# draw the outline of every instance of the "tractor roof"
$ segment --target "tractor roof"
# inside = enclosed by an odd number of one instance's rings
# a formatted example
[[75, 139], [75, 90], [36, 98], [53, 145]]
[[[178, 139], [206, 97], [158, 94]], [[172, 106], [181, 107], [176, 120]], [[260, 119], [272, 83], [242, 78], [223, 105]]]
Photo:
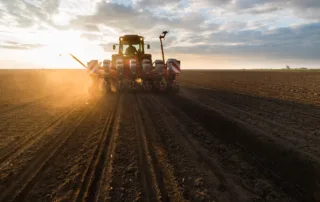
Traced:
[[135, 43], [139, 43], [139, 42], [141, 39], [141, 37], [143, 41], [143, 37], [138, 35], [125, 35], [120, 37], [119, 36], [119, 40], [120, 40], [124, 43], [128, 42]]
[[135, 35], [125, 35], [123, 36], [122, 37], [122, 38], [131, 39], [138, 39], [143, 36]]

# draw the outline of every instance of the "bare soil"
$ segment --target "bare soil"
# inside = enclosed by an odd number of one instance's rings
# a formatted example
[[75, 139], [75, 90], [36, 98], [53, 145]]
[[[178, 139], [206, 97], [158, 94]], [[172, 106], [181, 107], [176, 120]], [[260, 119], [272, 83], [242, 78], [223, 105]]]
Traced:
[[90, 97], [86, 91], [88, 77], [80, 70], [1, 70], [0, 75], [0, 191], [0, 201], [223, 201], [291, 201], [320, 201], [320, 103], [319, 90], [320, 72], [251, 71], [184, 71], [180, 78], [181, 90], [178, 94], [164, 93], [138, 93], [130, 92]]

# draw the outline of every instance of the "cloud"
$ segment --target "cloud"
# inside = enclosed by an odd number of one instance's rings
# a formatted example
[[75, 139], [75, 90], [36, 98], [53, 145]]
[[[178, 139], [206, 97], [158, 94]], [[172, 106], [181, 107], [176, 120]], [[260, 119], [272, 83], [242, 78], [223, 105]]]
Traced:
[[320, 23], [313, 23], [294, 27], [281, 28], [265, 32], [254, 30], [247, 30], [234, 33], [232, 32], [224, 32], [212, 33], [207, 39], [203, 39], [200, 45], [198, 39], [192, 41], [194, 45], [188, 47], [182, 46], [178, 46], [172, 47], [172, 52], [185, 52], [183, 53], [191, 52], [197, 54], [215, 54], [222, 55], [253, 56], [258, 56], [271, 59], [274, 58], [288, 58], [311, 59], [319, 59], [320, 45]]
[[[319, 51], [320, 0], [314, 0], [179, 0], [134, 0], [126, 2], [122, 0], [105, 1], [75, 0], [64, 1], [56, 0], [0, 0], [0, 39], [7, 42], [1, 44], [1, 48], [14, 49], [30, 49], [41, 47], [45, 40], [51, 37], [39, 37], [41, 32], [54, 33], [58, 30], [75, 30], [87, 42], [102, 48], [108, 52], [112, 51], [112, 44], [117, 43], [119, 35], [128, 34], [137, 34], [145, 36], [146, 41], [151, 44], [151, 52], [157, 53], [160, 49], [158, 35], [165, 30], [169, 31], [165, 41], [166, 51], [175, 54], [182, 53], [204, 55], [229, 55], [251, 57], [282, 58], [317, 59], [316, 55]], [[2, 34], [4, 30], [8, 30], [7, 34]], [[16, 44], [10, 42], [17, 40]], [[14, 37], [9, 36], [11, 32]], [[38, 40], [30, 41], [39, 38]]]
[[113, 48], [113, 44], [117, 43], [116, 42], [114, 43], [109, 43], [99, 44], [99, 46], [103, 48], [105, 52], [114, 52]]
[[227, 22], [219, 26], [219, 30], [233, 31], [237, 31], [247, 28], [247, 23], [243, 22], [235, 21], [230, 21], [232, 22]]
[[71, 25], [92, 24], [103, 24], [110, 27], [116, 28], [119, 32], [124, 33], [132, 32], [141, 33], [145, 32], [156, 27], [165, 27], [173, 29], [181, 29], [197, 31], [206, 29], [206, 25], [205, 23], [206, 17], [200, 13], [196, 12], [189, 12], [185, 13], [181, 16], [173, 19], [170, 19], [164, 16], [155, 16], [151, 11], [147, 10], [140, 11], [131, 6], [127, 6], [115, 3], [108, 3], [103, 1], [97, 4], [97, 10], [94, 15], [78, 16], [75, 20], [71, 21]]
[[[0, 8], [0, 17], [1, 19], [4, 15], [4, 11], [5, 12], [3, 8]], [[1, 4], [0, 3], [0, 5], [1, 5]]]
[[231, 0], [190, 0], [190, 3], [192, 7], [205, 8], [210, 7], [225, 6], [231, 3], [233, 1]]
[[[174, 53], [206, 54], [250, 56], [255, 56], [271, 58], [276, 58], [283, 57], [288, 58], [292, 57], [317, 59], [316, 52], [319, 48], [314, 45], [319, 43], [320, 36], [316, 33], [320, 33], [319, 23], [309, 23], [294, 27], [287, 27], [270, 29], [266, 23], [272, 23], [273, 18], [269, 19], [269, 22], [265, 19], [258, 19], [246, 21], [242, 19], [220, 22], [210, 21], [211, 16], [207, 16], [205, 12], [187, 10], [171, 19], [168, 17], [161, 17], [152, 13], [152, 10], [146, 10], [140, 11], [135, 7], [131, 5], [126, 6], [121, 4], [101, 2], [97, 4], [97, 10], [93, 15], [79, 16], [70, 23], [79, 25], [84, 24], [102, 24], [116, 29], [119, 35], [125, 34], [136, 33], [146, 36], [154, 50], [158, 51], [159, 42], [158, 35], [167, 28], [170, 28], [165, 45], [169, 52]], [[293, 5], [284, 0], [277, 1], [273, 0], [267, 2], [261, 0], [255, 1], [251, 0], [223, 1], [203, 1], [190, 1], [190, 5], [198, 5], [198, 10], [203, 6], [219, 6], [234, 12], [246, 15], [253, 16], [268, 13], [281, 12], [285, 4], [291, 7], [304, 6], [310, 6], [297, 2]], [[112, 43], [100, 43], [105, 51], [111, 51]], [[148, 2], [151, 6], [157, 6], [160, 2], [156, 0]], [[116, 43], [118, 39], [116, 35], [114, 43]], [[135, 4], [141, 4], [144, 2], [140, 1]], [[175, 3], [181, 3], [181, 1], [175, 1]]]
[[275, 6], [269, 5], [265, 5], [263, 6], [259, 6], [247, 9], [242, 12], [245, 13], [255, 14], [263, 14], [270, 13], [282, 10], [282, 8]]
[[44, 1], [26, 0], [2, 0], [2, 4], [6, 12], [7, 13], [14, 17], [19, 27], [30, 27], [35, 24], [40, 22], [53, 25], [52, 24], [51, 20], [51, 16], [58, 11], [59, 6], [60, 2], [59, 0], [48, 0]]
[[[138, 29], [148, 29], [149, 25], [148, 25], [152, 19], [147, 18], [152, 16], [149, 12], [142, 14], [130, 7], [114, 3], [101, 2], [97, 6], [97, 12], [93, 15], [85, 15], [79, 16], [75, 19], [70, 22], [72, 26], [80, 26], [88, 24], [103, 24], [107, 26], [115, 28], [119, 30], [126, 30], [135, 28]], [[140, 23], [143, 21], [148, 21], [145, 23]]]
[[[281, 10], [289, 10], [293, 11], [295, 15], [303, 18], [320, 20], [320, 0], [237, 0], [231, 1], [227, 0], [222, 3], [219, 1], [211, 1], [211, 6], [222, 6], [226, 11], [231, 12], [245, 12], [253, 14], [262, 14], [269, 13]], [[206, 2], [209, 0], [199, 0], [199, 2]]]
[[0, 43], [0, 48], [4, 49], [8, 49], [23, 50], [27, 50], [39, 48], [43, 47], [46, 45], [38, 44], [25, 44], [14, 41], [5, 41]]
[[[82, 30], [80, 31], [95, 32], [100, 32], [100, 31], [97, 25], [96, 25], [89, 23], [85, 23], [78, 21], [73, 21], [72, 26], [73, 29]], [[66, 27], [68, 27], [67, 25]]]
[[96, 32], [85, 32], [80, 35], [81, 38], [84, 38], [90, 41], [100, 41], [102, 37], [102, 35], [98, 32], [94, 33]]
[[169, 7], [176, 6], [184, 1], [181, 0], [138, 0], [134, 2], [134, 4], [140, 7], [146, 8], [155, 7], [165, 6]]

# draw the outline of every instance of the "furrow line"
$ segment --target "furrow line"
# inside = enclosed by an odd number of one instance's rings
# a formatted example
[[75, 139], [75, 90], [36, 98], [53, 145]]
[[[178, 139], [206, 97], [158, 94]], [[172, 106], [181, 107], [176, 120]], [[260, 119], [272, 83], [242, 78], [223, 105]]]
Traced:
[[139, 169], [141, 173], [141, 183], [143, 194], [142, 196], [145, 201], [164, 201], [168, 198], [164, 188], [163, 182], [159, 180], [159, 176], [157, 175], [160, 171], [158, 169], [156, 165], [156, 161], [154, 153], [150, 150], [149, 145], [147, 141], [147, 134], [144, 129], [144, 124], [141, 117], [140, 110], [138, 104], [138, 99], [136, 96], [136, 101], [133, 107], [134, 118], [135, 124], [136, 134], [138, 142], [137, 143], [139, 154]]
[[76, 200], [77, 202], [84, 201], [97, 201], [99, 197], [99, 192], [101, 183], [105, 172], [104, 171], [106, 166], [106, 162], [112, 160], [112, 154], [114, 139], [114, 131], [115, 133], [114, 127], [117, 121], [119, 114], [119, 107], [121, 107], [122, 97], [120, 97], [120, 100], [114, 108], [110, 110], [108, 115], [107, 115], [105, 123], [101, 131], [99, 141], [97, 146], [91, 159], [88, 167], [82, 180], [81, 186], [78, 194]]
[[167, 149], [163, 147], [164, 146], [158, 143], [161, 142], [162, 138], [157, 131], [148, 110], [146, 110], [143, 104], [143, 100], [144, 96], [140, 94], [137, 102], [145, 129], [146, 134], [149, 134], [145, 137], [148, 143], [147, 147], [153, 160], [154, 171], [155, 169], [155, 175], [159, 189], [161, 193], [161, 201], [187, 201], [183, 197], [183, 195], [180, 190], [178, 182], [173, 173], [174, 168], [172, 166], [169, 162], [167, 154]]
[[6, 108], [0, 111], [0, 114], [2, 114], [15, 110], [23, 108], [35, 103], [39, 103], [38, 102], [53, 96], [55, 95], [62, 94], [63, 96], [62, 92], [67, 91], [69, 90], [67, 89], [62, 91], [51, 93], [48, 95], [43, 96], [38, 98], [36, 98], [30, 101], [28, 101], [24, 103], [22, 103], [17, 106], [9, 107], [11, 108]]
[[[319, 190], [319, 185], [315, 176], [319, 176], [319, 162], [317, 157], [299, 150], [289, 145], [286, 145], [283, 140], [275, 138], [258, 128], [247, 127], [243, 121], [235, 119], [229, 115], [221, 112], [220, 110], [203, 104], [196, 100], [177, 95], [170, 98], [170, 101], [174, 104], [184, 102], [184, 105], [180, 105], [180, 108], [188, 115], [200, 122], [207, 130], [216, 134], [223, 141], [238, 143], [248, 154], [253, 155], [256, 166], [262, 172], [266, 171], [272, 175], [272, 180], [286, 190], [288, 194], [295, 198], [304, 199], [308, 201], [313, 201], [316, 194], [316, 190]], [[207, 120], [211, 120], [216, 123], [213, 125]], [[290, 173], [286, 168], [291, 166]]]
[[[301, 109], [297, 109], [295, 104], [292, 101], [291, 103], [287, 102], [284, 106], [282, 103], [283, 106], [282, 107], [290, 108], [293, 112], [300, 114], [309, 118], [312, 118], [316, 120], [319, 120], [320, 118], [319, 114], [320, 110], [315, 111], [315, 106], [306, 106], [307, 107]], [[185, 87], [193, 89], [200, 89], [211, 92], [214, 91], [224, 91], [222, 90], [217, 88], [211, 87], [213, 88], [204, 87], [193, 85], [187, 84], [183, 84]], [[256, 103], [260, 104], [259, 101], [256, 100], [259, 99], [259, 96], [255, 95], [249, 95], [244, 93], [234, 92], [229, 92], [231, 91], [228, 92], [232, 94], [234, 93], [239, 94], [254, 101]], [[251, 106], [246, 106], [244, 107], [248, 107], [273, 115], [275, 114], [271, 112], [266, 110], [262, 110], [258, 108], [255, 108]], [[266, 97], [262, 97], [266, 100], [271, 101], [278, 101], [275, 103], [281, 104], [281, 102], [275, 98]], [[314, 111], [315, 114], [311, 114], [307, 112], [300, 110], [303, 110]], [[238, 104], [240, 103], [233, 101], [235, 100], [229, 100], [232, 101], [232, 104]], [[288, 117], [283, 115], [284, 118], [288, 118]], [[280, 114], [276, 115], [279, 116], [279, 115]]]
[[19, 178], [15, 180], [15, 182], [0, 194], [0, 201], [23, 201], [38, 180], [41, 174], [47, 167], [51, 159], [58, 153], [60, 149], [75, 132], [87, 117], [93, 112], [96, 106], [91, 109], [87, 111], [84, 115], [77, 119], [76, 124], [66, 129], [65, 132], [60, 134], [59, 137], [55, 138], [53, 142], [31, 162], [25, 170], [20, 173]]
[[37, 131], [29, 135], [27, 138], [18, 140], [18, 141], [13, 144], [8, 145], [8, 147], [4, 148], [0, 154], [0, 162], [3, 163], [10, 158], [14, 158], [20, 154], [27, 148], [29, 147], [36, 142], [41, 138], [42, 138], [46, 131], [47, 131], [51, 128], [53, 128], [60, 123], [63, 119], [67, 117], [79, 108], [79, 105], [78, 107], [74, 107], [56, 117], [52, 120], [49, 121], [42, 127]]
[[[179, 143], [186, 145], [189, 150], [197, 156], [197, 160], [199, 164], [203, 164], [205, 168], [207, 168], [212, 175], [218, 179], [221, 184], [219, 188], [222, 189], [226, 186], [231, 190], [236, 190], [234, 183], [225, 176], [220, 166], [215, 164], [218, 162], [212, 160], [211, 156], [209, 151], [202, 148], [202, 146], [198, 144], [188, 136], [188, 132], [185, 128], [181, 127], [176, 128], [171, 126], [177, 126], [181, 125], [180, 121], [174, 116], [169, 107], [164, 107], [160, 100], [153, 97], [151, 97], [151, 101], [161, 108], [161, 111], [165, 112], [167, 120], [163, 120], [164, 122], [164, 127], [171, 129], [171, 133], [175, 135]], [[229, 194], [238, 199], [239, 195], [236, 191], [231, 191]], [[246, 190], [253, 193], [251, 189]], [[177, 135], [179, 134], [185, 134], [183, 135]]]

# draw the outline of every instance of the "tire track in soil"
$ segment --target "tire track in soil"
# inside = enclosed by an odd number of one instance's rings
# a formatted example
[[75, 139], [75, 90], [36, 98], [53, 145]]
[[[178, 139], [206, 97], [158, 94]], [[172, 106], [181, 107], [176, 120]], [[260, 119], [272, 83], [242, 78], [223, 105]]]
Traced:
[[[222, 102], [214, 99], [210, 99], [213, 106], [222, 106], [221, 108], [229, 114], [237, 113], [242, 115], [242, 119], [243, 121], [245, 116], [247, 120], [251, 120], [255, 126], [260, 128], [266, 132], [268, 132], [273, 135], [286, 141], [291, 142], [298, 148], [308, 147], [312, 151], [305, 150], [309, 153], [314, 155], [319, 156], [320, 152], [316, 149], [320, 143], [320, 138], [312, 133], [307, 133], [302, 130], [292, 128], [280, 123], [276, 120], [272, 119], [267, 119], [263, 117], [259, 116], [254, 113], [248, 112], [240, 108], [245, 108], [245, 106], [240, 104], [229, 105]], [[282, 134], [277, 133], [279, 130]], [[286, 135], [290, 133], [292, 135]]]
[[65, 112], [61, 113], [52, 119], [45, 123], [43, 125], [38, 131], [34, 132], [26, 137], [25, 139], [20, 139], [11, 144], [10, 144], [6, 147], [2, 148], [0, 152], [0, 161], [2, 164], [9, 158], [14, 158], [20, 154], [27, 148], [34, 144], [34, 143], [38, 141], [44, 136], [46, 132], [55, 127], [76, 110], [77, 109], [74, 109], [79, 107], [74, 107]]
[[[196, 85], [183, 84], [183, 88], [189, 90], [200, 92], [207, 97], [211, 97], [209, 96], [215, 93], [213, 92], [220, 92], [227, 93], [234, 96], [236, 95], [240, 95], [244, 97], [245, 98], [249, 99], [255, 103], [253, 104], [260, 104], [259, 100], [262, 98], [267, 101], [272, 102], [277, 102], [273, 104], [280, 105], [282, 107], [290, 109], [294, 109], [294, 112], [299, 113], [319, 119], [320, 119], [320, 109], [315, 109], [318, 107], [313, 105], [309, 104], [302, 103], [303, 107], [299, 108], [297, 108], [296, 103], [300, 103], [290, 100], [282, 100], [278, 98], [269, 97], [265, 97], [253, 94], [243, 93], [240, 91], [232, 92], [234, 91], [229, 91], [218, 88], [211, 87], [209, 88], [203, 87]], [[265, 104], [269, 104], [271, 103], [267, 103]]]
[[[176, 170], [180, 182], [188, 176], [192, 178], [201, 179], [199, 187], [199, 181], [194, 184], [186, 182], [181, 185], [186, 185], [187, 195], [189, 191], [200, 189], [210, 191], [204, 200], [229, 201], [296, 201], [283, 191], [283, 189], [277, 187], [269, 177], [265, 177], [261, 172], [251, 161], [246, 158], [245, 153], [236, 145], [227, 145], [222, 142], [213, 134], [203, 129], [200, 125], [189, 118], [176, 106], [171, 104], [168, 100], [160, 96], [156, 96], [146, 101], [146, 103], [157, 103], [153, 106], [148, 107], [149, 111], [154, 113], [154, 117], [163, 117], [163, 122], [160, 121], [158, 125], [167, 125], [165, 128], [171, 130], [162, 132], [164, 137], [163, 142], [168, 145], [167, 148], [174, 149], [171, 153], [175, 154], [171, 159], [178, 159], [172, 162], [178, 170]], [[183, 173], [183, 168], [192, 168], [192, 162], [198, 162], [196, 165], [197, 170], [190, 173]], [[179, 168], [179, 161], [186, 158], [191, 158], [191, 162]], [[157, 113], [154, 106], [164, 106], [159, 108], [160, 114]], [[211, 182], [216, 178], [219, 182], [217, 183]], [[190, 196], [195, 197], [197, 192]], [[216, 125], [213, 121], [210, 125]], [[194, 198], [190, 200], [200, 200]], [[180, 102], [180, 105], [185, 103]]]
[[[288, 142], [298, 149], [310, 154], [312, 156], [319, 158], [320, 152], [318, 145], [320, 144], [320, 129], [314, 117], [309, 118], [303, 117], [299, 117], [303, 120], [302, 122], [297, 119], [297, 112], [294, 112], [295, 121], [287, 121], [293, 118], [289, 114], [288, 116], [278, 117], [277, 113], [274, 108], [269, 106], [277, 107], [277, 110], [287, 112], [283, 107], [280, 107], [273, 103], [266, 103], [264, 99], [262, 101], [267, 108], [273, 110], [268, 112], [269, 116], [264, 112], [259, 109], [255, 109], [250, 103], [255, 103], [249, 98], [246, 103], [241, 98], [239, 102], [234, 96], [228, 97], [224, 95], [226, 92], [215, 94], [209, 91], [205, 91], [197, 94], [188, 93], [184, 94], [185, 97], [193, 100], [197, 100], [201, 97], [200, 99], [203, 104], [207, 105], [220, 112], [246, 123], [246, 125], [251, 125], [269, 134], [274, 137]], [[313, 131], [309, 131], [307, 127], [312, 127]], [[306, 125], [305, 122], [311, 122]], [[308, 110], [316, 109], [317, 108], [312, 108]], [[213, 98], [209, 97], [213, 94]], [[219, 95], [223, 96], [220, 99]], [[294, 109], [298, 108], [296, 105]], [[250, 97], [249, 95], [244, 97]]]
[[[282, 124], [289, 124], [293, 128], [299, 129], [299, 127], [303, 126], [314, 127], [320, 120], [320, 109], [315, 106], [303, 104], [299, 105], [291, 101], [283, 101], [271, 98], [263, 97], [259, 97], [251, 95], [239, 93], [234, 93], [226, 91], [210, 89], [205, 89], [192, 87], [188, 87], [183, 89], [192, 92], [202, 97], [206, 100], [209, 99], [215, 100], [235, 107], [237, 106], [257, 114], [270, 117], [281, 117], [278, 121], [285, 122]], [[296, 120], [298, 116], [301, 120]], [[295, 127], [295, 124], [298, 124], [298, 127]], [[272, 111], [269, 110], [272, 109]]]
[[[295, 138], [291, 137], [281, 137], [281, 135], [276, 135], [280, 138], [284, 139], [288, 141], [299, 142], [299, 140], [305, 142], [306, 139], [316, 145], [320, 144], [320, 139], [311, 134], [305, 134], [303, 131], [291, 128], [286, 125], [281, 124], [274, 120], [267, 119], [241, 109], [241, 108], [245, 108], [245, 106], [240, 104], [230, 105], [224, 103], [220, 101], [218, 101], [214, 99], [210, 99], [212, 103], [210, 103], [214, 106], [217, 106], [222, 105], [221, 109], [223, 109], [223, 111], [229, 111], [229, 114], [236, 113], [242, 114], [243, 116], [248, 117], [252, 117], [254, 121], [253, 125], [256, 125], [256, 127], [261, 127], [261, 129], [270, 130], [270, 133], [276, 129], [274, 128], [280, 128], [281, 132], [285, 132], [289, 134], [294, 134], [299, 135]], [[263, 123], [263, 126], [259, 126], [255, 123], [256, 121], [260, 121], [260, 123]], [[296, 143], [298, 147], [299, 145], [300, 144]], [[264, 127], [268, 126], [267, 129]], [[234, 107], [234, 106], [238, 106], [239, 107]], [[292, 140], [297, 139], [294, 141]]]
[[[270, 174], [268, 169], [263, 167], [259, 168], [262, 165], [258, 165], [251, 153], [242, 148], [240, 144], [226, 143], [219, 139], [220, 135], [224, 136], [224, 133], [218, 134], [214, 132], [209, 132], [201, 126], [202, 122], [196, 122], [189, 117], [177, 106], [172, 105], [168, 100], [158, 96], [158, 100], [165, 104], [166, 102], [167, 110], [181, 122], [191, 124], [186, 124], [180, 129], [186, 133], [185, 138], [203, 158], [212, 169], [220, 172], [221, 178], [229, 178], [230, 190], [239, 190], [237, 192], [240, 196], [246, 192], [248, 193], [249, 199], [242, 199], [236, 195], [230, 201], [235, 201], [235, 197], [239, 201], [282, 201], [297, 201], [289, 195], [283, 187], [279, 186], [273, 181], [274, 173]], [[213, 120], [210, 124], [214, 127], [217, 124]]]
[[76, 200], [77, 202], [88, 201], [100, 201], [99, 199], [101, 187], [109, 187], [109, 183], [105, 184], [103, 182], [105, 181], [104, 177], [112, 177], [107, 174], [112, 172], [106, 169], [110, 169], [114, 156], [115, 144], [116, 138], [120, 116], [122, 108], [123, 98], [122, 94], [117, 104], [111, 111], [107, 116], [106, 121], [100, 134], [100, 138], [97, 146], [91, 159], [88, 167], [82, 180], [81, 186], [78, 194]]
[[206, 85], [201, 85], [200, 86], [198, 82], [187, 81], [181, 82], [181, 85], [188, 87], [198, 88], [201, 89], [212, 90], [216, 89], [217, 90], [222, 89], [234, 92], [245, 92], [250, 94], [254, 94], [259, 96], [268, 97], [273, 97], [282, 99], [287, 100], [292, 100], [296, 102], [302, 102], [307, 104], [318, 105], [318, 107], [320, 103], [319, 100], [315, 97], [310, 97], [310, 94], [304, 94], [304, 96], [308, 96], [303, 98], [294, 96], [291, 92], [284, 94], [283, 94], [282, 90], [275, 88], [270, 89], [269, 87], [265, 88], [267, 86], [264, 86], [263, 90], [262, 90], [256, 86], [253, 88], [249, 87], [254, 83], [250, 82], [250, 77], [248, 83], [237, 82], [239, 83], [234, 83], [231, 81], [224, 82], [223, 86], [222, 86], [218, 84], [218, 86]]
[[41, 97], [33, 99], [29, 101], [22, 103], [16, 105], [18, 106], [15, 106], [7, 108], [0, 110], [0, 114], [8, 113], [9, 112], [24, 108], [33, 104], [35, 104], [42, 101], [54, 96], [59, 95], [64, 95], [63, 91], [64, 92], [66, 92], [71, 89], [67, 88], [69, 89], [65, 89], [62, 91], [51, 93], [47, 95], [45, 95]]
[[76, 131], [74, 135], [69, 139], [65, 145], [50, 162], [50, 164], [41, 174], [37, 182], [27, 196], [25, 201], [75, 201], [79, 193], [80, 188], [93, 155], [98, 145], [100, 145], [101, 132], [106, 122], [108, 115], [114, 108], [118, 100], [118, 96], [108, 96], [106, 99], [102, 98], [97, 106]]
[[172, 165], [170, 164], [167, 153], [167, 149], [158, 143], [161, 141], [158, 133], [152, 121], [152, 118], [146, 109], [146, 105], [143, 103], [143, 99], [144, 95], [142, 94], [137, 94], [136, 101], [137, 105], [140, 116], [141, 124], [143, 124], [145, 130], [145, 134], [144, 138], [145, 148], [147, 148], [150, 153], [151, 158], [152, 157], [156, 180], [161, 194], [161, 201], [187, 201], [183, 197], [181, 192], [181, 188], [174, 175], [173, 171], [174, 169]]
[[145, 111], [140, 99], [141, 94], [137, 95], [133, 93], [128, 93], [125, 99], [123, 112], [119, 132], [119, 137], [117, 138], [115, 155], [113, 167], [118, 169], [113, 169], [111, 180], [110, 194], [107, 199], [111, 201], [185, 201], [183, 198], [172, 172], [173, 168], [168, 162], [164, 148], [157, 147], [157, 134], [148, 115]]
[[105, 187], [105, 190], [100, 195], [106, 197], [101, 197], [99, 201], [138, 201], [141, 196], [141, 184], [139, 179], [138, 158], [138, 152], [137, 139], [135, 133], [135, 124], [133, 120], [133, 110], [132, 105], [134, 98], [131, 94], [127, 94], [125, 98], [123, 103], [123, 107], [121, 115], [121, 121], [119, 125], [118, 136], [114, 144], [116, 145], [113, 162], [110, 168], [115, 168], [107, 175], [109, 176], [108, 181], [109, 186]]
[[[45, 150], [40, 152], [24, 170], [18, 175], [18, 179], [15, 179], [13, 183], [6, 187], [6, 188], [0, 195], [0, 201], [23, 201], [39, 178], [40, 173], [45, 170], [51, 159], [58, 153], [60, 149], [74, 133], [76, 130], [86, 118], [89, 114], [93, 112], [93, 108], [89, 109], [91, 110], [86, 111], [84, 115], [82, 115], [76, 120], [74, 124], [69, 126], [65, 129], [63, 133], [59, 134], [59, 137], [54, 138], [53, 140]], [[95, 102], [95, 107], [97, 104]]]
[[[188, 131], [185, 130], [182, 125], [187, 124], [193, 124], [186, 122], [182, 123], [172, 115], [164, 105], [169, 103], [159, 102], [159, 97], [148, 96], [144, 100], [145, 105], [151, 115], [150, 118], [154, 123], [159, 134], [159, 138], [170, 157], [171, 163], [174, 167], [175, 174], [179, 180], [179, 185], [183, 191], [184, 198], [191, 201], [248, 201], [249, 199], [247, 195], [255, 197], [255, 194], [250, 190], [240, 189], [224, 174], [222, 170], [209, 156], [207, 151], [206, 151], [199, 145], [187, 138]], [[157, 105], [158, 109], [154, 110]], [[152, 105], [146, 103], [154, 103]]]
[[219, 108], [217, 105], [223, 105], [222, 109], [229, 108], [233, 111], [241, 111], [241, 114], [245, 114], [256, 117], [257, 119], [261, 119], [260, 123], [263, 122], [267, 122], [272, 124], [276, 127], [280, 127], [284, 130], [288, 131], [288, 133], [297, 133], [300, 137], [298, 138], [303, 139], [307, 135], [310, 139], [309, 141], [319, 142], [315, 138], [319, 138], [320, 134], [319, 121], [320, 123], [320, 108], [315, 106], [296, 103], [288, 101], [283, 101], [270, 98], [259, 97], [251, 95], [237, 93], [233, 93], [225, 91], [218, 91], [207, 89], [197, 89], [189, 87], [184, 89], [185, 96], [194, 99], [198, 99], [199, 96], [204, 104]]
[[[287, 145], [283, 142], [269, 136], [262, 131], [258, 129], [247, 126], [241, 121], [237, 121], [213, 108], [190, 98], [179, 95], [173, 95], [167, 98], [172, 104], [176, 105], [194, 120], [198, 121], [205, 128], [209, 131], [218, 135], [219, 139], [227, 143], [232, 143], [237, 145], [246, 153], [245, 158], [252, 160], [261, 174], [262, 174], [273, 181], [288, 194], [300, 201], [316, 201], [320, 199], [318, 191], [320, 186], [317, 181], [320, 175], [319, 171], [320, 165], [316, 159]], [[212, 125], [212, 121], [217, 124]], [[185, 103], [182, 105], [179, 103]], [[207, 120], [212, 120], [211, 122]]]
[[147, 139], [150, 134], [150, 131], [146, 131], [147, 125], [143, 121], [141, 114], [141, 106], [139, 106], [139, 102], [137, 96], [141, 96], [135, 94], [132, 107], [133, 107], [133, 116], [135, 124], [135, 132], [137, 140], [137, 144], [139, 153], [139, 165], [140, 177], [142, 192], [142, 197], [144, 201], [168, 201], [168, 197], [162, 177], [162, 173], [160, 169], [152, 147], [150, 143]]
[[[17, 143], [21, 143], [31, 135], [42, 128], [49, 123], [54, 119], [65, 111], [69, 110], [71, 105], [76, 105], [84, 96], [79, 94], [71, 95], [66, 96], [62, 94], [57, 95], [41, 101], [32, 103], [26, 107], [3, 114], [0, 113], [0, 156], [5, 155], [5, 153], [13, 147], [18, 147]], [[71, 99], [73, 104], [69, 104]], [[1, 163], [5, 158], [0, 161]]]

